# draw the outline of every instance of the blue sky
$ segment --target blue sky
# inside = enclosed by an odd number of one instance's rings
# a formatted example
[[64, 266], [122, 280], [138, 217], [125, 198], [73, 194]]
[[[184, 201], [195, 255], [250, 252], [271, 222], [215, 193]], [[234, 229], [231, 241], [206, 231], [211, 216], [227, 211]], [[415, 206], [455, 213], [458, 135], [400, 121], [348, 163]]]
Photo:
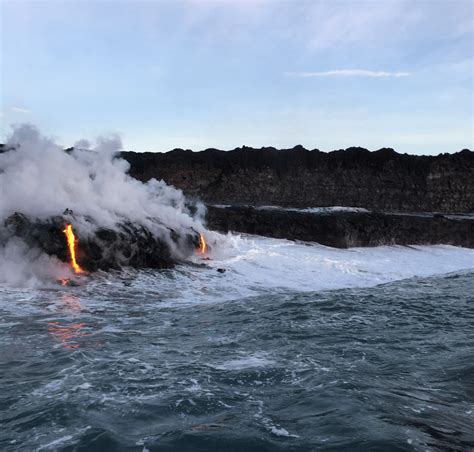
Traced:
[[435, 154], [473, 147], [474, 2], [459, 0], [356, 0], [307, 1], [303, 0], [189, 1], [73, 1], [65, 0], [45, 1], [1, 0], [1, 131], [3, 140], [13, 123], [32, 122], [65, 145], [104, 133], [120, 132], [126, 150], [164, 151], [177, 147], [199, 150], [209, 147], [231, 149], [240, 145], [290, 147], [298, 144], [327, 151], [357, 145], [373, 150], [387, 146], [406, 153]]

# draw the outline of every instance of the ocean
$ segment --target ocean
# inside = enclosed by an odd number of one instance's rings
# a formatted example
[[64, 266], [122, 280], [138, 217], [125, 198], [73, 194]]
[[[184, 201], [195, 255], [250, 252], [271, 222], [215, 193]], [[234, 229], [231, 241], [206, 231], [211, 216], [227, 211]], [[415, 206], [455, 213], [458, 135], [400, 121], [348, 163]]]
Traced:
[[61, 287], [52, 281], [19, 286], [0, 285], [0, 451], [46, 450], [75, 451], [414, 451], [474, 451], [474, 250], [445, 246], [390, 246], [341, 250], [318, 245], [258, 237], [224, 235], [205, 260], [197, 254], [191, 261], [166, 271], [130, 270], [79, 277], [77, 287]]

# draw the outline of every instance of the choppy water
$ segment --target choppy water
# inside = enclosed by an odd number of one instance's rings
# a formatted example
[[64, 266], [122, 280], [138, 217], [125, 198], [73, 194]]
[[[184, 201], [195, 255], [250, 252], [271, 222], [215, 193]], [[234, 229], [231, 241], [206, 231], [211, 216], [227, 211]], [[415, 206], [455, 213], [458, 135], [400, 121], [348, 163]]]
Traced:
[[[78, 287], [0, 288], [0, 450], [250, 451], [371, 450], [471, 450], [474, 444], [474, 251], [451, 247], [385, 247], [369, 249], [338, 250], [277, 240], [250, 238], [237, 240], [225, 251], [214, 250], [213, 261], [201, 261], [166, 272], [125, 272], [113, 275], [98, 275]], [[226, 273], [218, 273], [215, 268], [226, 268]]]

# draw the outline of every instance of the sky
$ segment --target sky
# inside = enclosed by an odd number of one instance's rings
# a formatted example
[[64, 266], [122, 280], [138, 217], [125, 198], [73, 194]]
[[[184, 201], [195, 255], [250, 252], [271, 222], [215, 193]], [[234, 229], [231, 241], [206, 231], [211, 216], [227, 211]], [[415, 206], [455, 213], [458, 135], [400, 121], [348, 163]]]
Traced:
[[326, 151], [358, 145], [373, 150], [385, 147], [412, 154], [436, 154], [474, 147], [474, 1], [465, 0], [214, 0], [125, 1], [65, 0], [42, 1], [0, 0], [0, 122], [0, 142], [9, 135], [12, 123], [32, 123], [67, 147], [80, 139], [89, 139], [99, 134], [119, 133], [127, 150], [144, 151], [167, 151], [176, 147], [197, 150], [213, 147], [230, 150], [241, 145], [291, 148], [297, 144]]

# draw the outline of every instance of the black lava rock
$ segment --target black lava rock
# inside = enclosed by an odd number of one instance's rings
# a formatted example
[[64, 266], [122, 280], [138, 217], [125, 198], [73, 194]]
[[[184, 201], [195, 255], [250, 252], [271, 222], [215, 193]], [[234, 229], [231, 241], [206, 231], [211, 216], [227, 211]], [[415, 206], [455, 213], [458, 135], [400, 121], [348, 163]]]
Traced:
[[328, 246], [340, 248], [386, 245], [445, 244], [474, 248], [474, 216], [465, 215], [405, 214], [393, 214], [378, 212], [364, 212], [330, 211], [318, 213], [272, 208], [257, 208], [249, 206], [234, 206], [224, 207], [208, 206], [208, 228], [224, 232], [232, 231], [293, 240], [313, 241]]
[[[74, 230], [77, 240], [77, 262], [84, 270], [89, 271], [119, 269], [126, 266], [138, 268], [151, 268], [160, 269], [173, 267], [179, 258], [172, 254], [169, 241], [174, 241], [179, 247], [183, 255], [190, 254], [199, 247], [199, 234], [192, 230], [183, 232], [169, 231], [168, 238], [161, 237], [155, 235], [145, 227], [127, 222], [122, 222], [114, 229], [96, 228], [91, 225], [92, 233], [81, 235], [78, 230]], [[6, 220], [0, 236], [0, 244], [5, 243], [13, 236], [20, 238], [31, 247], [37, 247], [49, 255], [54, 255], [64, 262], [70, 262], [67, 240], [63, 231], [67, 223], [71, 223], [71, 217], [57, 216], [42, 221], [30, 218], [20, 213], [15, 213]]]

